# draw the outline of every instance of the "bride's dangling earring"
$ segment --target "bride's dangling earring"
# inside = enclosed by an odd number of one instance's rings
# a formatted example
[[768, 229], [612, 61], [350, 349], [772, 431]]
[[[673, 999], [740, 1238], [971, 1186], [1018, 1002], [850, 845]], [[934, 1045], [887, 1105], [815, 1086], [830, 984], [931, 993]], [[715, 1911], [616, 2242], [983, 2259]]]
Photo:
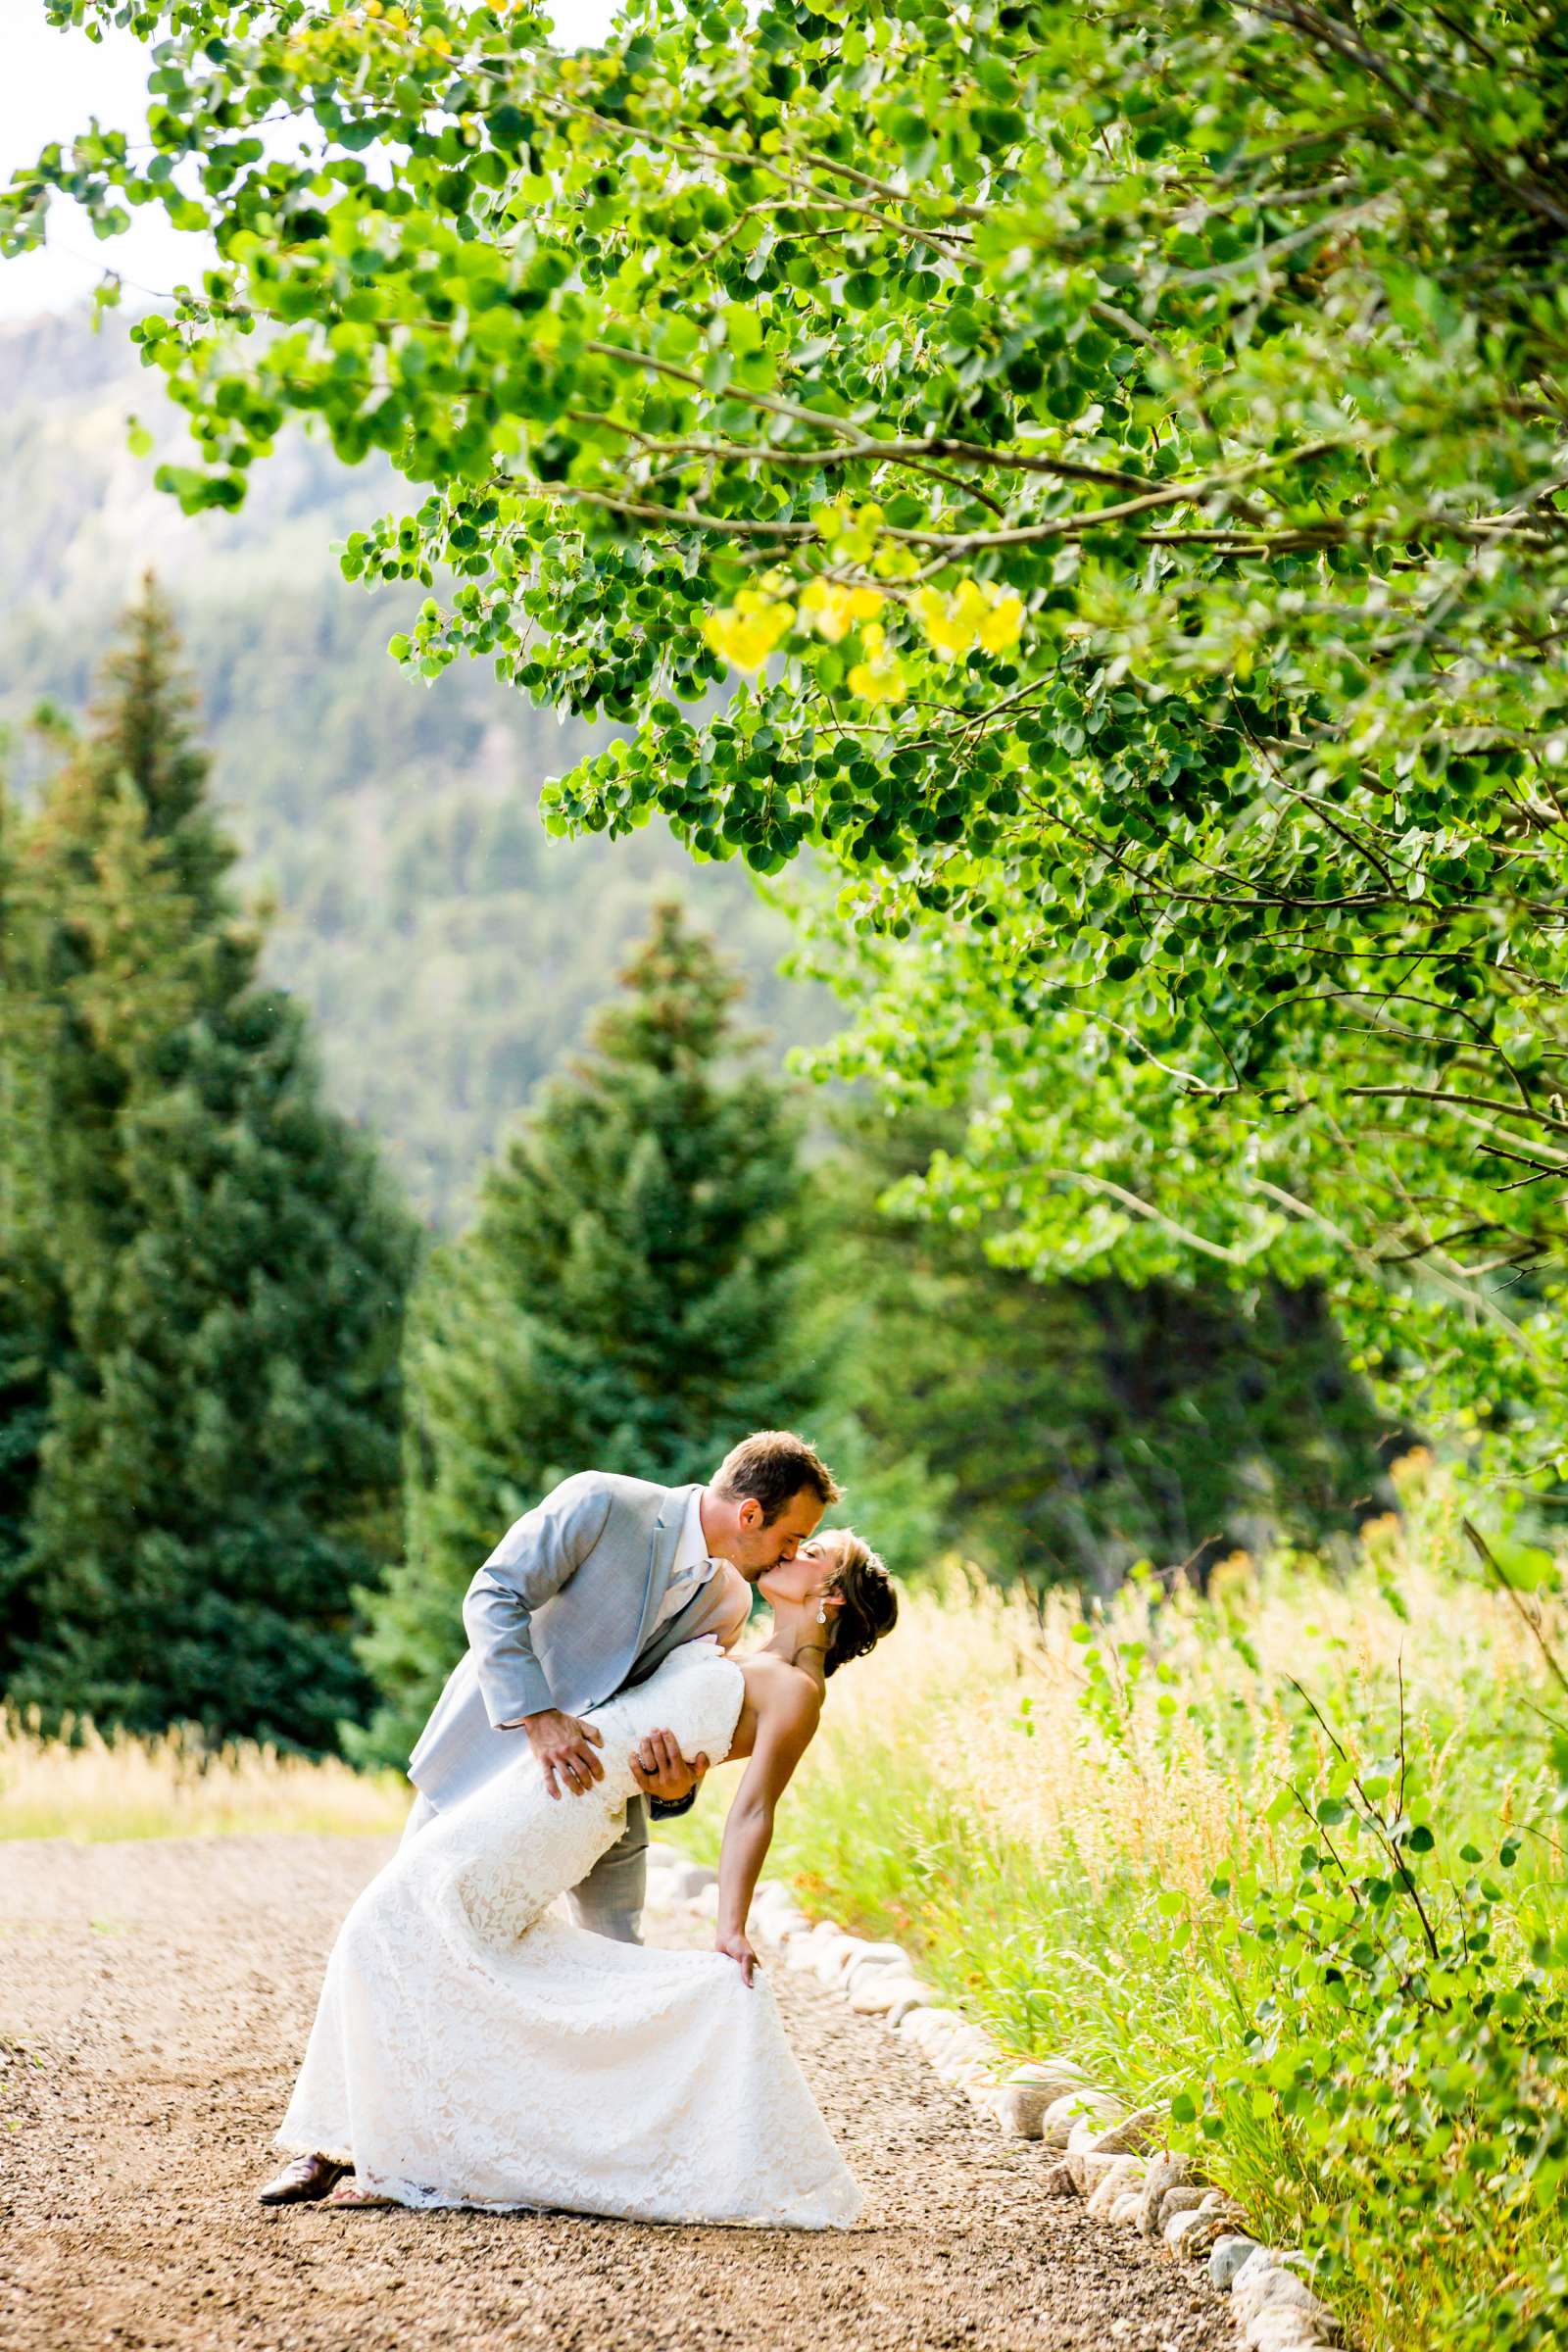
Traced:
[[819, 1601], [818, 1609], [816, 1613], [816, 1623], [821, 1624], [827, 1624], [827, 1615], [824, 1604]]

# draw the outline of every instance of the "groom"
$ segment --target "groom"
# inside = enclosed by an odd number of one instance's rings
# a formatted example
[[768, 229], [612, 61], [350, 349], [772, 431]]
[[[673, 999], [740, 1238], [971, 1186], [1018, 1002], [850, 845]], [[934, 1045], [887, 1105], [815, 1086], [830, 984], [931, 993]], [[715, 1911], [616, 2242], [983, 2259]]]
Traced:
[[[409, 1776], [417, 1789], [405, 1838], [515, 1761], [519, 1737], [527, 1739], [552, 1795], [567, 1800], [603, 1777], [598, 1729], [579, 1719], [624, 1687], [641, 1682], [680, 1643], [713, 1635], [728, 1649], [745, 1628], [752, 1585], [771, 1568], [793, 1559], [840, 1490], [814, 1449], [793, 1433], [766, 1430], [733, 1447], [709, 1484], [667, 1489], [629, 1477], [591, 1471], [568, 1478], [510, 1528], [468, 1588], [462, 1611], [469, 1647], [452, 1672], [411, 1758]], [[647, 1811], [633, 1799], [624, 1834], [569, 1897], [578, 1925], [621, 1940], [637, 1942], [646, 1883]], [[706, 1757], [686, 1762], [667, 1732], [645, 1740], [632, 1770], [659, 1811], [686, 1810], [707, 1768]], [[329, 2193], [345, 2168], [321, 2154], [295, 2159], [260, 2194], [265, 2205], [314, 2201]]]

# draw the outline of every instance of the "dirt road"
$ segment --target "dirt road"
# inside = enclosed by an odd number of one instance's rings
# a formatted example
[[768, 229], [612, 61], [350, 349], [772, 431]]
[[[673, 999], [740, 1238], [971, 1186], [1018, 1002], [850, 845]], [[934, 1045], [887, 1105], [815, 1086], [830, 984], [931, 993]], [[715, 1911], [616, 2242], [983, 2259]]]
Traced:
[[[571, 2217], [264, 2211], [253, 2193], [273, 2166], [270, 2144], [309, 2027], [325, 1951], [346, 1906], [388, 1849], [376, 1841], [310, 1836], [106, 1845], [0, 1843], [0, 2340], [10, 2352], [426, 2352], [426, 2348], [549, 2347], [551, 2352], [1230, 2352], [1236, 2337], [1225, 2304], [1134, 2237], [1038, 2194], [1039, 2148], [1007, 2142], [941, 2084], [917, 2054], [795, 1972], [778, 1971], [776, 1985], [812, 2089], [869, 2196], [866, 2219], [847, 2235], [660, 2228]], [[697, 1928], [654, 1922], [660, 1941], [692, 1939]]]

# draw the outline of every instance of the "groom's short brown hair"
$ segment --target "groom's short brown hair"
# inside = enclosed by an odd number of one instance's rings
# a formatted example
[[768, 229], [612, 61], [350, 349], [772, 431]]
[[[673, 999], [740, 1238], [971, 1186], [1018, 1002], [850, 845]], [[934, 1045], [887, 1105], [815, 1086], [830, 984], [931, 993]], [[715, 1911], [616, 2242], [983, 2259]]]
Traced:
[[711, 1481], [715, 1493], [727, 1500], [757, 1499], [760, 1504], [768, 1524], [803, 1491], [813, 1492], [824, 1507], [838, 1501], [842, 1490], [813, 1447], [795, 1433], [771, 1430], [753, 1433], [728, 1452]]

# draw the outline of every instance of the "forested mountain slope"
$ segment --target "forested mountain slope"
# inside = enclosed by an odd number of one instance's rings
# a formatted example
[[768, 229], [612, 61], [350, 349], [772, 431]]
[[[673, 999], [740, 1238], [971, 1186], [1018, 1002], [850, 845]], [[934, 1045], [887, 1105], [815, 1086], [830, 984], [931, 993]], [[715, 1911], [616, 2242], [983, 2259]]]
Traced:
[[[17, 728], [45, 698], [75, 714], [118, 613], [149, 564], [171, 594], [201, 691], [205, 733], [218, 754], [217, 796], [246, 850], [243, 879], [277, 902], [268, 968], [316, 1012], [334, 1099], [375, 1128], [421, 1211], [450, 1222], [477, 1161], [540, 1078], [569, 1053], [645, 923], [650, 901], [674, 886], [749, 974], [754, 1011], [782, 1044], [824, 1032], [832, 1016], [822, 996], [775, 976], [788, 927], [757, 901], [740, 866], [693, 866], [661, 826], [616, 845], [550, 841], [533, 814], [538, 784], [571, 764], [587, 737], [499, 687], [478, 665], [458, 665], [428, 691], [409, 685], [385, 657], [386, 639], [408, 619], [408, 595], [368, 595], [342, 582], [330, 543], [391, 505], [396, 484], [368, 466], [352, 473], [296, 434], [238, 516], [186, 517], [153, 486], [154, 462], [130, 454], [126, 418], [140, 413], [163, 454], [181, 455], [179, 428], [111, 315], [98, 335], [78, 317], [0, 330], [0, 476], [6, 488], [0, 550], [0, 713]], [[38, 752], [21, 740], [12, 760], [24, 773]]]

